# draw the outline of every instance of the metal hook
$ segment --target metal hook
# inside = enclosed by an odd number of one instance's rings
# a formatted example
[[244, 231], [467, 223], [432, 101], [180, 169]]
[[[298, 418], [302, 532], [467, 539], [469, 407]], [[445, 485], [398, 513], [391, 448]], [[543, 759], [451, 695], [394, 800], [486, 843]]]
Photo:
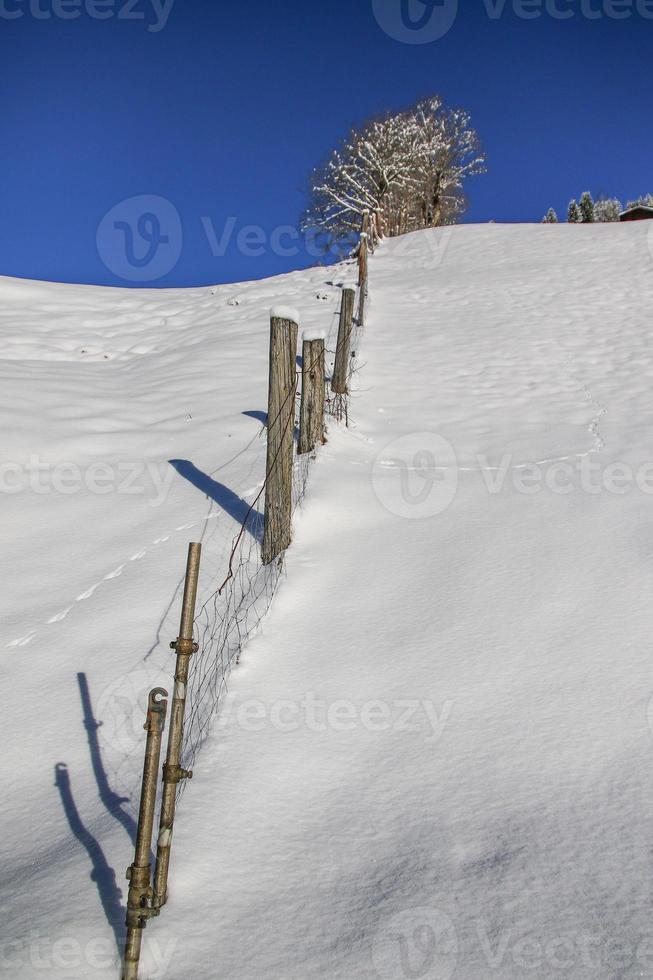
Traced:
[[149, 697], [149, 703], [148, 705], [149, 709], [156, 711], [164, 711], [167, 707], [167, 701], [163, 700], [168, 698], [168, 692], [162, 688], [156, 688], [151, 691]]

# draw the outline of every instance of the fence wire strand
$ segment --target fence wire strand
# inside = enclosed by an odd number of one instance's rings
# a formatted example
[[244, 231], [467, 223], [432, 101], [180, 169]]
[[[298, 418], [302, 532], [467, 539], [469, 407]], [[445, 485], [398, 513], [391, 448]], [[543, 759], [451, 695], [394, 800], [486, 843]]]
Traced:
[[[202, 604], [195, 618], [194, 632], [199, 648], [191, 661], [182, 762], [183, 769], [192, 769], [199, 752], [209, 734], [221, 700], [225, 694], [230, 671], [237, 662], [245, 645], [258, 631], [269, 609], [285, 570], [284, 554], [268, 565], [263, 565], [261, 553], [264, 517], [256, 505], [263, 499], [267, 480], [267, 471], [266, 478], [234, 538], [224, 579]], [[295, 455], [293, 463], [293, 513], [303, 500], [315, 452], [300, 456]], [[364, 326], [357, 315], [352, 328], [352, 354], [349, 367], [349, 387], [356, 371], [356, 360]], [[340, 420], [349, 418], [347, 396], [337, 396], [326, 403], [328, 413]], [[281, 406], [280, 415], [290, 397], [297, 403], [300, 370], [296, 382]], [[297, 410], [296, 403], [289, 422], [294, 427]], [[182, 782], [179, 787], [179, 796], [183, 795], [186, 783]], [[333, 333], [333, 319], [329, 335]]]

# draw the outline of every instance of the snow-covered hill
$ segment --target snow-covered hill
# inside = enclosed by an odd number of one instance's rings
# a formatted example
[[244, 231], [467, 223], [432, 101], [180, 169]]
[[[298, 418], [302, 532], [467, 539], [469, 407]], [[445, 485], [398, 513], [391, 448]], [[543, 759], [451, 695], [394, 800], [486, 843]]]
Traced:
[[[260, 635], [250, 643], [179, 811], [170, 906], [147, 930], [144, 978], [331, 978], [624, 978], [653, 976], [650, 882], [653, 798], [651, 751], [653, 531], [653, 361], [651, 225], [628, 226], [470, 227], [420, 233], [384, 244], [370, 264], [372, 309], [363, 343], [349, 432], [332, 427], [296, 523], [287, 576]], [[4, 966], [14, 978], [114, 977], [112, 957], [136, 799], [117, 804], [141, 765], [142, 731], [116, 737], [110, 707], [124, 697], [140, 723], [139, 695], [169, 675], [186, 541], [204, 539], [204, 590], [214, 584], [245, 502], [255, 496], [263, 475], [268, 306], [283, 302], [299, 308], [303, 326], [335, 328], [341, 267], [218, 289], [132, 292], [0, 280], [4, 508], [5, 704], [2, 735], [9, 775], [1, 823]], [[222, 507], [169, 466], [182, 458], [223, 486]], [[126, 473], [138, 495], [116, 481]]]

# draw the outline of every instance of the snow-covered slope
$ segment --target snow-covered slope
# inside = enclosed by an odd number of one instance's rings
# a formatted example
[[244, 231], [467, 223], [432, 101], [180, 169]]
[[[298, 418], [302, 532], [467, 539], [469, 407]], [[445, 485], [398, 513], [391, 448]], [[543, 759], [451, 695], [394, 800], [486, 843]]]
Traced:
[[[650, 310], [653, 276], [648, 223], [630, 226], [470, 227], [412, 235], [384, 245], [371, 262], [371, 309], [348, 432], [332, 428], [299, 514], [285, 582], [259, 636], [250, 643], [179, 810], [170, 905], [147, 930], [145, 978], [348, 978], [653, 977], [650, 884], [653, 795], [651, 756], [653, 509], [653, 350]], [[25, 491], [5, 498], [5, 708], [3, 734], [12, 792], [3, 809], [3, 933], [17, 944], [4, 951], [12, 977], [115, 977], [109, 959], [122, 875], [130, 859], [129, 825], [137, 805], [106, 806], [138, 767], [141, 743], [86, 742], [77, 673], [85, 673], [95, 719], [109, 725], [107, 691], [143, 689], [167, 675], [178, 610], [177, 586], [187, 538], [204, 537], [207, 577], [222, 566], [242, 501], [251, 498], [264, 472], [259, 419], [265, 405], [267, 306], [291, 302], [308, 327], [334, 326], [340, 270], [316, 271], [228, 289], [133, 293], [1, 281], [0, 333], [5, 364], [1, 397], [8, 460], [91, 463], [158, 463], [181, 457], [230, 489], [228, 514], [177, 474], [156, 508], [144, 495]]]

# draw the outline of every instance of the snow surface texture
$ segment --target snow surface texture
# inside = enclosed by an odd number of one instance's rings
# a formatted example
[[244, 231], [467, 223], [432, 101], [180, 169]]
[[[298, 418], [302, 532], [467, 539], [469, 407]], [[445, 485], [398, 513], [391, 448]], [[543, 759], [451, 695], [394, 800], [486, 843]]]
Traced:
[[[653, 425], [652, 256], [644, 224], [616, 226], [467, 227], [420, 233], [384, 244], [370, 262], [370, 312], [348, 432], [332, 426], [296, 521], [287, 574], [261, 634], [250, 642], [178, 813], [169, 906], [147, 929], [142, 978], [333, 979], [628, 978], [653, 976], [653, 933], [650, 886], [653, 821], [651, 607], [653, 536], [650, 435]], [[131, 292], [0, 281], [0, 336], [7, 365], [0, 393], [8, 461], [153, 463], [185, 458], [217, 484], [174, 476], [158, 507], [145, 495], [24, 491], [8, 497], [5, 543], [5, 758], [11, 765], [2, 816], [3, 968], [13, 977], [116, 977], [106, 960], [121, 920], [137, 799], [121, 800], [142, 763], [144, 691], [169, 679], [185, 545], [190, 536], [205, 541], [204, 591], [222, 568], [238, 518], [264, 478], [264, 440], [259, 434], [267, 374], [267, 311], [272, 303], [293, 302], [305, 327], [337, 326], [338, 289], [316, 270], [254, 284], [215, 290]], [[121, 704], [131, 727], [116, 722]]]

